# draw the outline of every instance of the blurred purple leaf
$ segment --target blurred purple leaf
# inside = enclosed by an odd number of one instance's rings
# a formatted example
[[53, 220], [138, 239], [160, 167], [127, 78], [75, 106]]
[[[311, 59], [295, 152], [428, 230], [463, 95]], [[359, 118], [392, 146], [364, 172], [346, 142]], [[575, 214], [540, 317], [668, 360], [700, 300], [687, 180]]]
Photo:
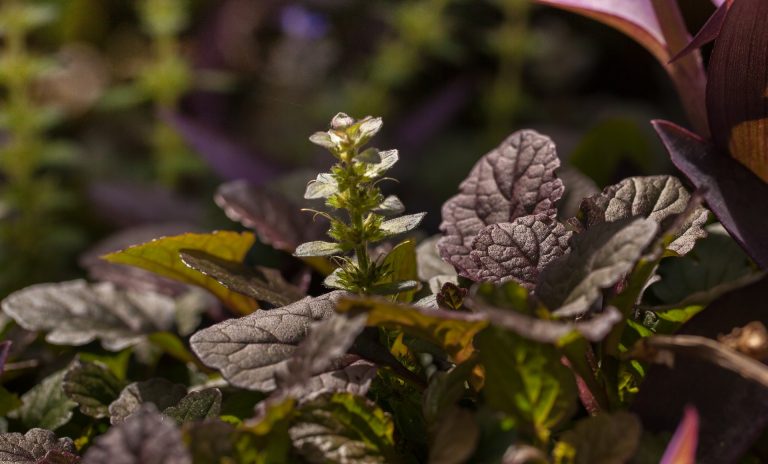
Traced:
[[80, 266], [88, 271], [88, 275], [92, 280], [111, 282], [125, 289], [141, 291], [151, 291], [173, 296], [179, 295], [188, 289], [187, 285], [136, 267], [112, 263], [100, 258], [109, 253], [119, 251], [134, 245], [138, 245], [165, 236], [173, 236], [189, 232], [198, 231], [197, 227], [183, 223], [163, 223], [148, 225], [126, 229], [112, 235], [101, 241], [81, 255], [79, 261]]
[[722, 1], [720, 6], [688, 44], [686, 47], [675, 54], [670, 61], [675, 61], [693, 51], [716, 39], [719, 34], [726, 17], [730, 4]]
[[666, 42], [653, 7], [652, 0], [536, 0], [538, 3], [555, 7], [585, 16], [611, 26], [629, 36], [642, 45], [660, 60], [668, 55]]
[[699, 419], [698, 413], [695, 407], [688, 406], [685, 410], [683, 418], [667, 448], [661, 460], [660, 464], [696, 464], [696, 452], [698, 439]]
[[[687, 405], [694, 405], [701, 417], [698, 456], [698, 464], [717, 464], [725, 462], [738, 462], [768, 425], [768, 391], [761, 385], [746, 379], [734, 372], [717, 366], [708, 361], [687, 357], [677, 359], [673, 368], [657, 365], [651, 366], [631, 409], [640, 416], [646, 429], [656, 432], [674, 430]], [[721, 296], [689, 321], [678, 333], [703, 336], [715, 339], [720, 335], [753, 321], [759, 321], [768, 324], [768, 314], [765, 310], [765, 296], [768, 291], [768, 277], [763, 277], [759, 282]]]
[[12, 343], [10, 340], [6, 340], [0, 343], [0, 377], [4, 372], [5, 364], [7, 360], [10, 349], [11, 349]]
[[764, 0], [741, 0], [733, 3], [726, 15], [709, 61], [708, 82], [706, 89], [706, 102], [713, 143], [720, 152], [729, 154], [747, 167], [765, 182], [768, 182], [768, 102], [766, 91], [768, 84], [768, 30], [765, 26], [768, 21], [768, 3]]
[[128, 227], [147, 223], [172, 222], [200, 223], [204, 215], [203, 209], [197, 204], [190, 200], [177, 195], [168, 189], [155, 185], [144, 185], [132, 183], [110, 182], [103, 181], [90, 184], [88, 188], [88, 196], [98, 214], [119, 226]]
[[290, 37], [307, 40], [316, 40], [324, 36], [328, 30], [328, 22], [322, 14], [311, 11], [299, 5], [294, 4], [282, 8], [280, 18], [281, 27], [283, 32]]
[[652, 123], [670, 155], [672, 162], [693, 184], [697, 189], [702, 189], [708, 205], [718, 219], [733, 237], [762, 268], [768, 268], [768, 207], [768, 185], [739, 163], [725, 154], [718, 152], [713, 146], [694, 134], [670, 122], [655, 119]]
[[281, 170], [272, 163], [256, 155], [240, 145], [228, 136], [204, 124], [181, 115], [168, 113], [162, 117], [180, 133], [183, 138], [209, 165], [220, 177], [226, 180], [246, 180], [257, 185], [261, 185], [273, 179]]

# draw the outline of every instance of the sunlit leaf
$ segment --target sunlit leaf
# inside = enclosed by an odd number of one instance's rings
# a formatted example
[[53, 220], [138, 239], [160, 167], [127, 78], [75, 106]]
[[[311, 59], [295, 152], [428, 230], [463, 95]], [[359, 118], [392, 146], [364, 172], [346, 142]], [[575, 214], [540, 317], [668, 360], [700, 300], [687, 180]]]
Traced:
[[185, 265], [179, 255], [180, 250], [185, 249], [200, 250], [222, 259], [237, 261], [242, 261], [255, 240], [254, 234], [225, 231], [220, 231], [207, 234], [186, 234], [170, 237], [164, 237], [144, 244], [131, 247], [119, 252], [110, 254], [104, 257], [111, 262], [136, 266], [185, 283], [199, 286], [211, 292], [231, 308], [242, 313], [249, 313], [258, 308], [256, 301], [252, 299], [231, 291], [212, 278], [201, 274]]

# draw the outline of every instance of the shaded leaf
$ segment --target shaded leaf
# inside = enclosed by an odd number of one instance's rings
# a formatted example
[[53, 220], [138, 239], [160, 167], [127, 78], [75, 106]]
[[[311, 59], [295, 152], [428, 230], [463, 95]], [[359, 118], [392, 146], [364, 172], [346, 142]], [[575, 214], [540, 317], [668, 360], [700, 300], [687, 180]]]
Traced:
[[441, 237], [440, 235], [436, 235], [421, 241], [416, 248], [418, 272], [418, 276], [419, 280], [426, 282], [434, 277], [443, 276], [455, 276], [456, 272], [453, 266], [444, 261], [440, 256], [438, 251], [437, 244]]
[[172, 419], [161, 415], [153, 405], [144, 405], [123, 422], [110, 428], [106, 433], [96, 438], [93, 445], [87, 451], [83, 459], [83, 464], [192, 464], [192, 459], [182, 440], [181, 433]]
[[656, 120], [652, 122], [676, 167], [681, 170], [697, 189], [701, 189], [709, 207], [730, 234], [762, 268], [768, 268], [768, 243], [765, 239], [768, 234], [768, 221], [763, 220], [768, 214], [768, 202], [755, 201], [759, 198], [768, 198], [768, 185], [734, 160], [715, 151], [713, 147], [697, 136], [669, 122]]
[[16, 433], [0, 433], [0, 463], [5, 464], [37, 464], [46, 457], [47, 453], [57, 451], [67, 453], [75, 453], [75, 447], [71, 439], [67, 438], [57, 439], [54, 433], [48, 430], [37, 428], [33, 428], [24, 434]]
[[564, 194], [559, 203], [559, 212], [558, 216], [563, 219], [567, 219], [577, 215], [582, 200], [600, 192], [600, 190], [592, 179], [573, 166], [565, 165], [558, 169], [557, 174], [564, 184]]
[[553, 263], [543, 271], [536, 289], [536, 294], [549, 309], [556, 310], [556, 314], [568, 315], [579, 314], [588, 310], [591, 304], [600, 297], [600, 291], [613, 285], [631, 271], [644, 250], [654, 238], [659, 227], [653, 220], [638, 218], [598, 224], [585, 232], [574, 236], [571, 245], [571, 252]]
[[223, 259], [199, 250], [180, 250], [180, 258], [188, 266], [214, 279], [228, 289], [273, 306], [283, 306], [296, 301], [304, 297], [303, 292], [298, 288], [286, 281], [278, 271], [266, 268], [253, 269], [240, 262]]
[[442, 208], [442, 222], [439, 229], [446, 235], [437, 243], [440, 255], [455, 266], [461, 268], [472, 267], [472, 262], [469, 254], [476, 235], [485, 227], [492, 224], [512, 221], [521, 216], [540, 213], [554, 215], [555, 204], [563, 192], [563, 183], [555, 177], [554, 171], [560, 164], [553, 142], [549, 138], [531, 130], [523, 130], [512, 134], [497, 148], [482, 157], [459, 187], [460, 193], [447, 201]]
[[102, 363], [76, 360], [68, 369], [63, 380], [63, 389], [67, 396], [78, 404], [81, 412], [86, 415], [96, 418], [109, 417], [109, 405], [118, 398], [125, 384], [120, 380]]
[[18, 417], [27, 429], [37, 427], [54, 430], [66, 424], [71, 418], [77, 403], [69, 399], [62, 388], [66, 370], [61, 370], [45, 378], [31, 389], [21, 396], [22, 406], [13, 412], [14, 417]]
[[501, 283], [512, 280], [530, 288], [535, 287], [540, 272], [551, 262], [567, 253], [569, 249], [568, 243], [572, 233], [561, 224], [546, 214], [539, 214], [519, 217], [512, 222], [493, 224], [481, 230], [473, 242], [470, 254], [471, 262], [465, 262], [472, 267], [464, 268], [457, 264], [460, 275], [475, 281], [487, 281]]
[[230, 219], [240, 223], [256, 232], [261, 242], [270, 245], [279, 250], [293, 253], [297, 246], [301, 243], [322, 238], [328, 228], [328, 222], [321, 217], [315, 217], [301, 212], [300, 207], [279, 195], [251, 185], [245, 182], [239, 181], [227, 183], [219, 187], [215, 196], [215, 201], [224, 211]]
[[[383, 260], [382, 265], [391, 272], [385, 280], [389, 283], [398, 284], [394, 292], [390, 292], [390, 294], [399, 293], [397, 297], [399, 301], [409, 302], [413, 297], [411, 290], [415, 290], [419, 285], [418, 281], [417, 258], [415, 246], [413, 240], [406, 240], [395, 246], [387, 255]], [[375, 287], [371, 293], [384, 294], [377, 292]]]
[[571, 429], [563, 433], [554, 453], [563, 452], [567, 447], [574, 455], [573, 464], [608, 464], [629, 462], [637, 450], [642, 432], [641, 422], [631, 413], [619, 411], [614, 413], [601, 413], [596, 416], [581, 420]]
[[230, 459], [234, 461], [235, 457], [234, 441], [235, 439], [235, 427], [228, 423], [215, 419], [209, 419], [202, 421], [186, 423], [182, 430], [184, 440], [191, 455], [193, 464], [201, 464], [220, 463], [225, 459]]
[[178, 403], [163, 410], [163, 414], [173, 418], [179, 424], [213, 418], [219, 415], [221, 409], [222, 395], [221, 391], [217, 388], [209, 388], [203, 390], [192, 392], [183, 397]]
[[516, 421], [522, 431], [544, 442], [548, 439], [551, 429], [569, 418], [575, 409], [578, 395], [573, 373], [561, 363], [559, 351], [552, 345], [533, 342], [511, 333], [490, 326], [478, 335], [476, 340], [481, 364], [485, 367], [485, 384], [483, 390], [483, 395], [491, 406], [512, 416]]
[[431, 437], [430, 441], [429, 464], [461, 464], [467, 462], [474, 452], [479, 440], [480, 431], [472, 412], [466, 409], [458, 407], [451, 407], [441, 416], [441, 420], [434, 425], [430, 431]]
[[118, 290], [110, 283], [90, 284], [81, 280], [53, 284], [38, 284], [13, 293], [2, 302], [2, 310], [27, 330], [47, 332], [46, 341], [53, 344], [77, 346], [99, 339], [104, 348], [111, 351], [117, 351], [142, 341], [146, 334], [169, 329], [173, 325], [174, 311], [174, 301], [168, 297], [155, 293], [124, 291]]
[[334, 305], [344, 293], [336, 291], [314, 298], [309, 297], [281, 308], [258, 312], [249, 316], [225, 321], [196, 333], [190, 340], [192, 351], [208, 366], [220, 370], [222, 374], [232, 385], [243, 388], [265, 391], [275, 389], [274, 374], [286, 364], [300, 342], [305, 338], [312, 322], [329, 318], [334, 312]]
[[714, 14], [706, 22], [699, 31], [683, 49], [679, 51], [672, 57], [671, 61], [674, 61], [715, 40], [719, 35], [727, 14], [729, 8], [733, 0], [727, 2], [724, 0], [716, 0], [713, 2], [718, 7]]
[[[684, 212], [690, 200], [691, 196], [679, 180], [672, 176], [649, 176], [647, 177], [630, 177], [617, 184], [608, 187], [599, 194], [585, 199], [581, 206], [588, 227], [605, 222], [612, 222], [637, 216], [642, 216], [655, 221], [660, 225], [667, 223], [680, 214]], [[673, 241], [667, 247], [678, 255], [684, 255], [692, 249], [697, 239], [704, 237], [706, 233], [702, 227], [708, 219], [708, 213], [706, 209], [698, 207], [680, 227]]]
[[215, 280], [187, 267], [180, 258], [179, 251], [183, 249], [191, 249], [203, 251], [217, 257], [228, 260], [242, 261], [256, 239], [252, 234], [226, 231], [220, 231], [207, 234], [186, 234], [170, 237], [165, 237], [139, 245], [133, 246], [121, 251], [103, 257], [110, 262], [130, 265], [145, 269], [187, 284], [199, 286], [211, 292], [228, 306], [242, 313], [250, 313], [259, 307], [255, 301], [240, 294], [232, 292]]
[[5, 367], [6, 362], [12, 345], [12, 341], [8, 340], [0, 342], [0, 377], [3, 374]]
[[741, 0], [733, 2], [726, 14], [709, 61], [706, 95], [707, 112], [713, 143], [721, 154], [729, 154], [750, 170], [768, 184], [768, 106], [765, 101], [768, 82], [768, 57], [765, 52], [768, 47], [768, 31], [763, 27], [768, 19], [768, 4], [761, 0]]
[[289, 431], [295, 449], [308, 462], [321, 464], [326, 462], [347, 463], [377, 463], [392, 462], [386, 458], [394, 453], [394, 425], [391, 418], [377, 406], [365, 398], [343, 393], [338, 393], [319, 398], [302, 406], [299, 417]]
[[683, 418], [663, 456], [660, 464], [695, 464], [698, 439], [699, 417], [695, 408], [691, 407], [686, 407]]
[[485, 327], [487, 323], [468, 313], [442, 310], [435, 310], [400, 304], [380, 299], [344, 298], [337, 303], [337, 311], [341, 312], [362, 311], [368, 314], [367, 325], [395, 329], [399, 329], [409, 334], [429, 341], [444, 349], [458, 363], [468, 358], [473, 350], [472, 342], [474, 335]]
[[338, 243], [321, 241], [313, 241], [300, 244], [295, 250], [294, 256], [301, 257], [312, 257], [331, 256], [340, 254], [345, 251]]
[[415, 214], [402, 216], [384, 221], [380, 227], [380, 231], [387, 237], [397, 235], [408, 232], [418, 227], [426, 214], [427, 213], [417, 213]]
[[141, 408], [143, 404], [151, 403], [159, 410], [163, 410], [176, 405], [186, 396], [187, 390], [185, 386], [173, 383], [165, 379], [159, 378], [154, 378], [146, 381], [134, 382], [125, 387], [120, 394], [118, 398], [109, 405], [110, 420], [113, 425], [122, 422]]

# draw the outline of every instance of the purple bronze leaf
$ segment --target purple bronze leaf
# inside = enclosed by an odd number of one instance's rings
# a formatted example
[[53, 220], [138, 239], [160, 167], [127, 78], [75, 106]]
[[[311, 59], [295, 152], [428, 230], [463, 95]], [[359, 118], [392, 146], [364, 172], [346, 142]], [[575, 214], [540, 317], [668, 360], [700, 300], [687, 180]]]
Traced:
[[768, 198], [768, 185], [736, 161], [724, 154], [717, 152], [714, 147], [697, 136], [670, 122], [657, 120], [652, 123], [670, 155], [672, 161], [698, 189], [702, 189], [708, 206], [730, 234], [762, 268], [768, 268], [768, 243], [765, 239], [768, 235], [768, 202], [761, 200]]
[[[662, 225], [685, 211], [691, 198], [690, 194], [678, 179], [672, 176], [659, 176], [633, 177], [625, 179], [619, 183], [606, 188], [601, 193], [585, 199], [581, 205], [587, 228], [606, 222], [611, 222], [636, 216], [643, 216]], [[705, 237], [706, 233], [702, 227], [707, 221], [709, 214], [705, 208], [698, 207], [679, 228], [668, 248], [679, 255], [684, 255], [692, 249], [697, 239]]]
[[202, 222], [204, 215], [203, 209], [188, 198], [184, 198], [161, 186], [145, 185], [121, 182], [96, 182], [88, 185], [88, 196], [96, 211], [101, 216], [120, 226], [127, 227], [150, 223], [173, 222], [180, 222], [198, 224]]
[[655, 12], [652, 0], [536, 0], [538, 3], [555, 7], [582, 15], [598, 21], [615, 28], [641, 44], [653, 54], [658, 57], [666, 56], [666, 41]]
[[7, 464], [35, 464], [42, 461], [52, 450], [69, 454], [76, 452], [73, 442], [68, 438], [57, 439], [54, 433], [48, 430], [37, 428], [33, 428], [23, 435], [19, 433], [0, 433], [0, 463]]
[[201, 123], [178, 114], [169, 114], [164, 117], [181, 135], [187, 143], [193, 147], [206, 161], [221, 178], [227, 180], [246, 180], [257, 185], [261, 185], [273, 179], [280, 171], [277, 167], [266, 161], [258, 158], [229, 138], [225, 135]]
[[254, 230], [262, 242], [270, 245], [277, 249], [293, 253], [297, 246], [302, 243], [322, 238], [328, 227], [327, 221], [321, 217], [314, 217], [310, 214], [301, 211], [300, 207], [285, 198], [261, 188], [250, 185], [244, 181], [234, 181], [220, 186], [215, 197], [215, 201], [224, 211], [230, 219], [241, 223], [245, 226]]
[[472, 267], [466, 268], [458, 267], [460, 275], [476, 281], [486, 281], [501, 283], [512, 280], [530, 289], [535, 287], [539, 274], [550, 262], [566, 253], [569, 248], [568, 243], [572, 233], [561, 224], [545, 213], [520, 217], [511, 222], [493, 224], [480, 231], [474, 240], [470, 254]]
[[192, 464], [192, 459], [183, 442], [181, 433], [173, 419], [160, 414], [155, 406], [151, 404], [145, 404], [134, 414], [118, 425], [114, 426], [106, 433], [96, 438], [93, 444], [88, 450], [83, 459], [83, 464]]
[[717, 10], [708, 20], [700, 30], [686, 46], [674, 55], [671, 61], [675, 61], [695, 50], [715, 40], [719, 34], [732, 1], [728, 2], [721, 0]]
[[460, 269], [466, 269], [474, 266], [470, 253], [475, 238], [480, 231], [488, 225], [512, 221], [518, 217], [541, 213], [556, 216], [555, 204], [563, 194], [563, 183], [553, 174], [560, 164], [552, 139], [531, 130], [521, 130], [511, 135], [498, 147], [481, 158], [460, 186], [460, 193], [443, 204], [441, 230], [445, 234], [437, 244], [441, 257]]

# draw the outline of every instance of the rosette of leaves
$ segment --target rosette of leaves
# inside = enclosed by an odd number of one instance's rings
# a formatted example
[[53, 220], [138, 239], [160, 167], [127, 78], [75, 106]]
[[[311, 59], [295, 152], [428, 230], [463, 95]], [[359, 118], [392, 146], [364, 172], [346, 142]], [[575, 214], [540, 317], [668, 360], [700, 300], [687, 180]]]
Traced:
[[[401, 201], [395, 196], [384, 197], [379, 187], [384, 175], [398, 160], [398, 150], [381, 151], [375, 148], [363, 148], [382, 127], [382, 119], [368, 116], [358, 121], [341, 112], [332, 119], [330, 131], [314, 133], [309, 140], [327, 149], [338, 161], [328, 173], [322, 173], [308, 184], [304, 197], [311, 200], [324, 199], [329, 211], [310, 211], [327, 218], [331, 224], [327, 234], [333, 241], [311, 241], [298, 246], [294, 254], [299, 257], [332, 256], [339, 268], [324, 281], [326, 286], [358, 293], [373, 294], [393, 294], [414, 289], [419, 284], [415, 281], [400, 281], [393, 277], [393, 267], [385, 260], [374, 259], [369, 252], [369, 245], [412, 230], [419, 225], [426, 213], [421, 213], [399, 216], [405, 209]], [[349, 252], [353, 252], [353, 256], [345, 256]]]

